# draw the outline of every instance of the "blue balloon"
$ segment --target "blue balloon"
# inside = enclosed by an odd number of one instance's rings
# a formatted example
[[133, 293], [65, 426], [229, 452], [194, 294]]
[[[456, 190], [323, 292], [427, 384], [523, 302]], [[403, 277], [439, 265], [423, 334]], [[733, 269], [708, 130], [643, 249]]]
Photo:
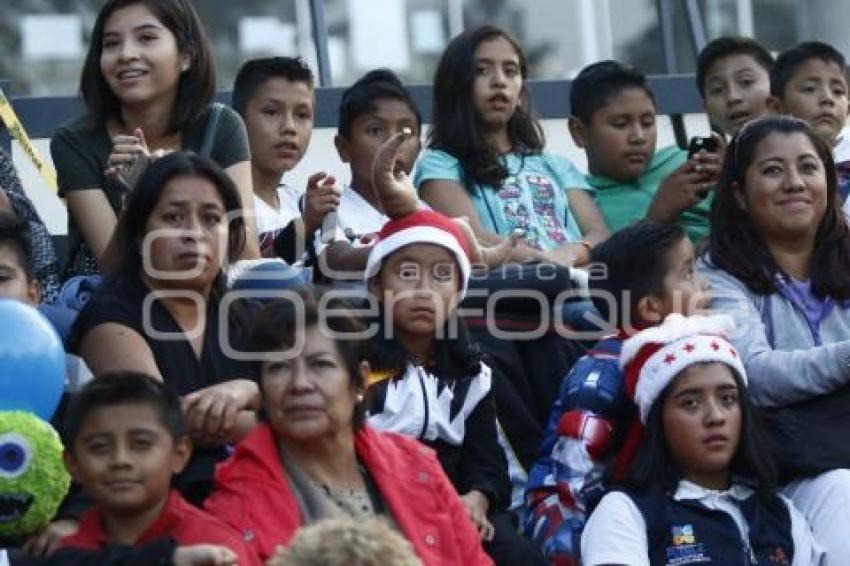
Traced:
[[47, 422], [53, 416], [62, 394], [65, 377], [65, 353], [60, 339], [48, 320], [33, 307], [11, 299], [0, 299], [0, 411], [18, 410], [32, 412]]

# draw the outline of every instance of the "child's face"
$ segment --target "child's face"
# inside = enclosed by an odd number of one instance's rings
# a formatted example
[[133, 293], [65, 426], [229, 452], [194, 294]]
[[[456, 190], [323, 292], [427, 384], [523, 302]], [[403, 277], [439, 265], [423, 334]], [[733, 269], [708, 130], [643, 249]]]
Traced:
[[620, 181], [632, 181], [638, 178], [647, 168], [655, 151], [656, 143], [656, 111], [652, 100], [642, 88], [627, 88], [611, 96], [606, 104], [591, 115], [591, 123], [580, 128], [583, 134], [576, 139], [579, 146], [586, 149], [590, 174], [608, 177]]
[[668, 447], [672, 456], [682, 469], [686, 478], [702, 486], [713, 489], [724, 489], [728, 480], [728, 470], [739, 444], [741, 432], [742, 419], [738, 388], [730, 368], [723, 363], [694, 364], [679, 374], [671, 384], [663, 402], [662, 415], [663, 427]]
[[379, 99], [374, 102], [374, 111], [358, 115], [353, 121], [349, 138], [338, 135], [335, 140], [336, 146], [343, 162], [350, 163], [352, 174], [352, 185], [359, 190], [365, 190], [372, 187], [372, 167], [377, 150], [390, 137], [409, 127], [413, 135], [403, 143], [397, 154], [395, 171], [410, 174], [421, 147], [419, 127], [414, 113], [407, 103], [393, 99]]
[[767, 242], [785, 240], [792, 238], [813, 238], [826, 212], [828, 200], [827, 174], [823, 162], [806, 134], [773, 132], [758, 143], [751, 165], [746, 169], [743, 193], [739, 201], [760, 234]]
[[370, 289], [380, 300], [392, 301], [391, 308], [394, 330], [402, 335], [434, 337], [438, 329], [443, 328], [447, 319], [456, 306], [461, 275], [455, 257], [445, 248], [436, 244], [415, 243], [400, 249], [386, 259], [379, 273], [370, 282]]
[[110, 89], [122, 104], [136, 104], [171, 99], [176, 91], [182, 73], [191, 64], [190, 57], [180, 53], [176, 37], [143, 3], [139, 2], [116, 10], [105, 21], [102, 40], [103, 44], [100, 60], [101, 72]]
[[523, 81], [519, 57], [512, 44], [503, 37], [496, 37], [479, 43], [474, 53], [475, 76], [472, 88], [473, 104], [481, 120], [489, 129], [504, 129], [519, 104]]
[[149, 405], [127, 403], [95, 409], [84, 418], [72, 447], [65, 452], [66, 465], [73, 478], [81, 484], [99, 506], [113, 513], [140, 513], [151, 509], [168, 497], [172, 475], [180, 472], [187, 462], [190, 451], [188, 441], [185, 437], [175, 442], [170, 433], [161, 422], [155, 409]]
[[10, 246], [0, 244], [0, 297], [14, 299], [34, 306], [40, 302], [40, 288], [37, 280], [28, 278], [20, 263], [18, 255]]
[[814, 131], [830, 145], [834, 145], [840, 130], [844, 127], [848, 112], [848, 89], [847, 80], [843, 70], [835, 63], [813, 58], [800, 65], [786, 85], [781, 104], [784, 111], [808, 122]]
[[768, 72], [749, 54], [738, 53], [716, 60], [709, 68], [706, 74], [704, 89], [704, 107], [711, 121], [716, 124], [726, 135], [733, 136], [743, 124], [766, 113], [767, 109], [766, 104], [770, 94], [770, 81]]
[[309, 145], [314, 123], [314, 93], [312, 87], [302, 82], [293, 82], [281, 77], [273, 77], [261, 84], [245, 107], [245, 123], [249, 139], [253, 166], [272, 176], [279, 176], [293, 168], [301, 160]]
[[664, 279], [664, 294], [660, 296], [650, 296], [640, 300], [640, 317], [643, 323], [656, 324], [662, 322], [671, 312], [689, 316], [709, 308], [711, 299], [708, 280], [695, 270], [695, 258], [693, 245], [687, 237], [683, 237], [678, 244], [667, 252], [667, 261], [668, 271]]

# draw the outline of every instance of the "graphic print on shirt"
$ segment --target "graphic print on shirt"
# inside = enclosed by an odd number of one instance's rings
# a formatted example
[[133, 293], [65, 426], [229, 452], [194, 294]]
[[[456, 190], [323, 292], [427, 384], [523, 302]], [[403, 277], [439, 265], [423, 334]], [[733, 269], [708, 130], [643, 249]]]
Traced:
[[711, 559], [705, 554], [704, 544], [697, 542], [693, 526], [690, 524], [682, 525], [671, 525], [671, 539], [672, 545], [667, 547], [666, 551], [667, 561], [667, 566], [682, 566], [690, 564], [711, 563]]
[[440, 440], [454, 446], [462, 445], [465, 434], [466, 420], [489, 391], [491, 384], [490, 368], [482, 364], [481, 373], [474, 377], [463, 378], [449, 382], [435, 376], [421, 367], [410, 364], [403, 371], [389, 378], [378, 380], [369, 386], [368, 405], [368, 423], [380, 430], [396, 432], [431, 442]]
[[516, 176], [509, 176], [496, 193], [502, 205], [503, 216], [508, 226], [508, 234], [518, 229], [525, 231], [525, 243], [535, 249], [542, 250], [536, 228], [531, 225], [530, 213], [527, 205], [523, 201], [523, 191]]
[[558, 219], [556, 207], [556, 198], [555, 187], [552, 181], [548, 176], [530, 174], [525, 176], [525, 180], [531, 191], [532, 201], [535, 214], [541, 219], [548, 238], [553, 242], [560, 244], [567, 242], [567, 237], [561, 224]]

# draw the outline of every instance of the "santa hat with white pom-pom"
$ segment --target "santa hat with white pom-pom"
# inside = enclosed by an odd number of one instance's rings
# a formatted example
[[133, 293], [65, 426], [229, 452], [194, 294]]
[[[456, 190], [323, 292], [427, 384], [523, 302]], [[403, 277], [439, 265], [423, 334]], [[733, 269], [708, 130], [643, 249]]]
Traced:
[[625, 341], [620, 354], [620, 366], [624, 373], [626, 389], [638, 407], [641, 422], [645, 424], [653, 404], [671, 381], [688, 367], [696, 363], [719, 362], [727, 365], [735, 371], [746, 385], [746, 373], [738, 352], [726, 337], [735, 327], [732, 318], [726, 315], [695, 316], [685, 317], [679, 314], [670, 314], [662, 324], [642, 331]]

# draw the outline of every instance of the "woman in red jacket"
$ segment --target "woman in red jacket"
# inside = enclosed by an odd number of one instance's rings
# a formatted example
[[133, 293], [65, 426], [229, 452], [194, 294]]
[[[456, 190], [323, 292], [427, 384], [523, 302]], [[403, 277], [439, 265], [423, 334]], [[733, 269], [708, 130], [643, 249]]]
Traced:
[[237, 446], [235, 453], [217, 469], [215, 490], [205, 503], [206, 509], [237, 528], [265, 561], [279, 544], [286, 544], [301, 525], [346, 515], [356, 518], [382, 516], [403, 533], [425, 565], [463, 564], [468, 565], [491, 564], [458, 495], [444, 473], [432, 450], [407, 437], [376, 431], [365, 424], [363, 397], [369, 368], [362, 355], [360, 342], [354, 337], [362, 327], [339, 298], [326, 297], [321, 301], [310, 291], [268, 305], [256, 319], [252, 343], [256, 352], [262, 352], [261, 383], [265, 421]]

